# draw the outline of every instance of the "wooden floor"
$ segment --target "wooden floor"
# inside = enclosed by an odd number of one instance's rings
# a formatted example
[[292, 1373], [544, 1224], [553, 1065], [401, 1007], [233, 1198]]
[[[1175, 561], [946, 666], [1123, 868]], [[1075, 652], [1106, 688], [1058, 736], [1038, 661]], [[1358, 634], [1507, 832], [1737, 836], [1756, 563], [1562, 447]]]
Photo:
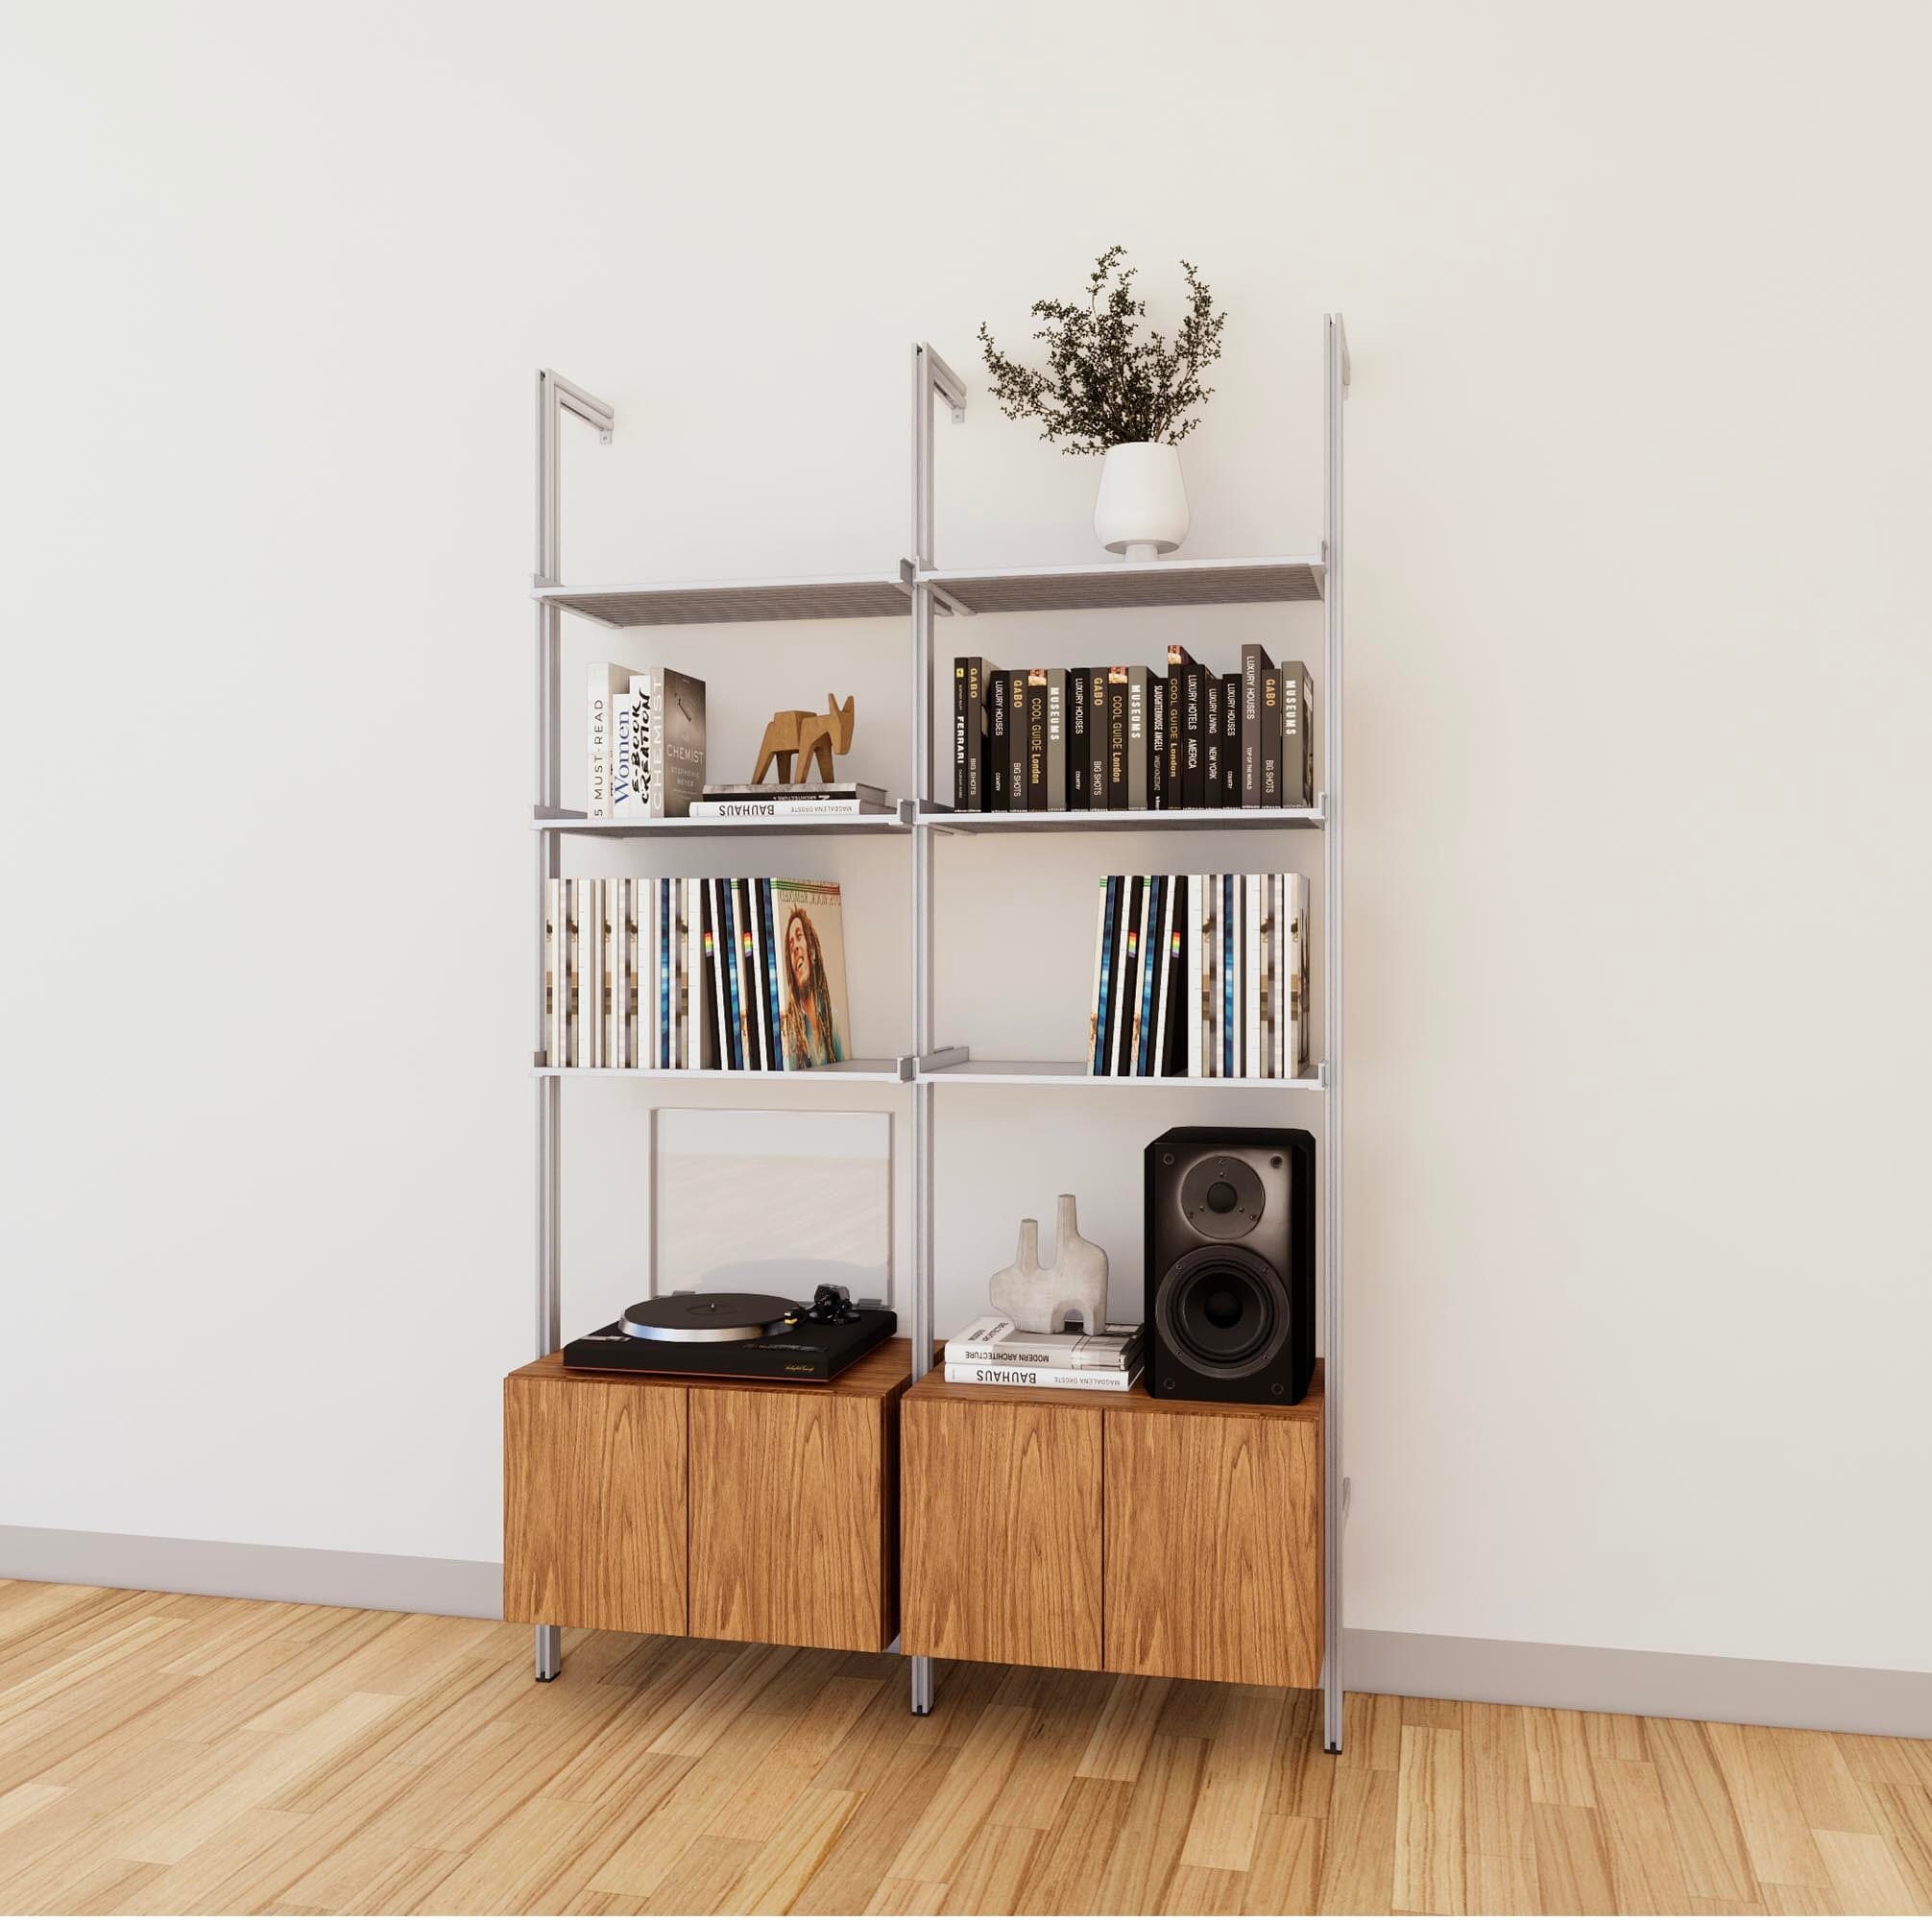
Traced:
[[1321, 1753], [1314, 1694], [985, 1668], [943, 1672], [935, 1713], [911, 1718], [899, 1660], [609, 1635], [568, 1635], [565, 1677], [532, 1684], [527, 1629], [459, 1620], [0, 1582], [0, 1912], [1932, 1912], [1932, 1743], [1357, 1695], [1341, 1759]]

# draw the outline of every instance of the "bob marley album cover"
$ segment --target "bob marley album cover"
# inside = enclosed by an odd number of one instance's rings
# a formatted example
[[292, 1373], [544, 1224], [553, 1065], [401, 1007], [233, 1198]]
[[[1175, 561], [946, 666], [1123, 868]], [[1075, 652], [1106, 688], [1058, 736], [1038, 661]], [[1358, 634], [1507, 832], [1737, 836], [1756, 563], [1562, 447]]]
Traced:
[[851, 1047], [840, 894], [835, 883], [776, 879], [771, 882], [774, 928], [779, 963], [783, 1062], [785, 1070], [807, 1069], [847, 1060]]

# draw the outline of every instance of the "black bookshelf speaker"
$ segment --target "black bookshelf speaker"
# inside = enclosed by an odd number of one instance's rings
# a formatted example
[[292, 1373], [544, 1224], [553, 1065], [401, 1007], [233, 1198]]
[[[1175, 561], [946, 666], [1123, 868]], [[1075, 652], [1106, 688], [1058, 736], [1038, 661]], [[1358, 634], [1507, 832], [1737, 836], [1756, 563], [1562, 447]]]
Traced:
[[1167, 1131], [1145, 1150], [1147, 1381], [1152, 1396], [1278, 1405], [1298, 1403], [1307, 1392], [1315, 1362], [1315, 1142], [1305, 1130], [1186, 1127]]

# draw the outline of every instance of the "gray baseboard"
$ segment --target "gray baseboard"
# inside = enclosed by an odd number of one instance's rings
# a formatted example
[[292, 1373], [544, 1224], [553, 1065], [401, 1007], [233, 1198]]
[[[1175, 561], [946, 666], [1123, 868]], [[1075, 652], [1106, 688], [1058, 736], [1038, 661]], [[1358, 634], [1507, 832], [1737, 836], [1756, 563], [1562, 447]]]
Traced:
[[0, 1525], [0, 1578], [125, 1588], [489, 1619], [501, 1618], [502, 1568], [495, 1563]]
[[[1932, 1672], [1823, 1666], [1609, 1648], [1348, 1629], [1345, 1638], [1345, 1680], [1350, 1691], [1932, 1739]], [[501, 1618], [500, 1564], [0, 1525], [0, 1577], [489, 1619]]]
[[1344, 1643], [1344, 1682], [1350, 1691], [1859, 1733], [1932, 1739], [1932, 1672], [1825, 1666], [1609, 1648], [1346, 1629]]

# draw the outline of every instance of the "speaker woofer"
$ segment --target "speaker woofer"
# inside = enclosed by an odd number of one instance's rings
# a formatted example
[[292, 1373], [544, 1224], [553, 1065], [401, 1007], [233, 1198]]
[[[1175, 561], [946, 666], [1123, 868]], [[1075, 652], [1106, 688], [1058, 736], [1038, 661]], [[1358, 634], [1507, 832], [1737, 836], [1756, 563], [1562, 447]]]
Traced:
[[1157, 1329], [1162, 1341], [1191, 1367], [1218, 1379], [1240, 1380], [1266, 1369], [1278, 1354], [1291, 1330], [1290, 1299], [1282, 1277], [1268, 1263], [1242, 1247], [1201, 1246], [1182, 1257], [1162, 1280], [1154, 1305]]

